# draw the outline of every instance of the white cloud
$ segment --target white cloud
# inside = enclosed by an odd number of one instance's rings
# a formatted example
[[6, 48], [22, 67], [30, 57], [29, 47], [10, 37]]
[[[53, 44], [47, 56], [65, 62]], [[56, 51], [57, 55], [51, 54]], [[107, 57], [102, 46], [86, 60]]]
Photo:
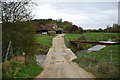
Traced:
[[112, 15], [116, 14], [117, 16], [118, 10], [118, 9], [115, 10], [113, 9], [109, 10], [102, 11], [103, 14], [114, 14]]
[[118, 2], [120, 0], [32, 0], [35, 2]]
[[89, 19], [87, 16], [81, 15], [72, 14], [68, 12], [69, 13], [62, 13], [58, 10], [54, 9], [53, 7], [48, 4], [44, 4], [39, 7], [35, 7], [37, 8], [34, 10], [33, 9], [33, 14], [36, 14], [35, 18], [44, 18], [46, 19], [51, 18], [56, 19], [63, 18], [61, 19], [71, 21], [78, 20], [85, 20]]
[[65, 21], [69, 21], [76, 25], [81, 26], [85, 29], [92, 28], [96, 28], [96, 29], [100, 28], [104, 28], [108, 25], [110, 25], [114, 23], [117, 23], [118, 12], [117, 9], [117, 3], [93, 3], [95, 2], [87, 3], [54, 3], [56, 2], [52, 3], [42, 3], [42, 2], [37, 5], [39, 6], [33, 7], [33, 14], [35, 14], [35, 19], [49, 19], [47, 18], [57, 19], [62, 18], [64, 22]]

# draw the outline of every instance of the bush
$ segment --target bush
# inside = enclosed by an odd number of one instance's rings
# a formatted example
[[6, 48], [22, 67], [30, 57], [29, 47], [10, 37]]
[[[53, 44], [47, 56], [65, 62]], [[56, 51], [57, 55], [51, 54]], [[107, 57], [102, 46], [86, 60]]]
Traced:
[[9, 59], [13, 58], [11, 57], [10, 56], [12, 53], [15, 57], [16, 56], [20, 55], [24, 52], [27, 54], [32, 55], [28, 53], [30, 53], [34, 52], [35, 49], [34, 49], [33, 45], [34, 41], [34, 37], [35, 31], [34, 27], [31, 22], [18, 22], [14, 23], [6, 22], [1, 26], [3, 26], [3, 30], [2, 33], [3, 31], [2, 37], [3, 35], [3, 39], [2, 42], [3, 40], [2, 47], [3, 45], [2, 49], [3, 59], [4, 61], [6, 54], [9, 43], [10, 41], [11, 43], [10, 49], [9, 53], [10, 55], [9, 54]]
[[10, 60], [10, 63], [14, 64], [18, 64], [18, 66], [19, 66], [25, 63], [25, 59], [24, 56], [18, 56]]
[[22, 56], [18, 56], [14, 58], [9, 61], [8, 60], [4, 62], [3, 63], [3, 68], [2, 66], [3, 74], [3, 78], [33, 78], [40, 73], [43, 69], [43, 68], [38, 65], [37, 64], [35, 60], [36, 59], [31, 58], [33, 59], [29, 61], [32, 63], [25, 64], [25, 58]]
[[6, 62], [2, 63], [2, 72], [3, 72], [2, 76], [3, 78], [7, 77], [11, 77], [12, 76], [8, 74], [12, 74], [11, 66], [12, 66], [9, 61], [4, 61]]
[[[25, 58], [23, 56], [19, 56], [18, 58], [18, 56], [14, 58], [9, 61], [8, 60], [4, 62], [3, 63], [3, 68], [2, 66], [3, 74], [3, 78], [9, 77], [7, 78], [13, 78], [19, 70], [25, 63]], [[11, 74], [12, 74], [12, 75], [11, 76]]]

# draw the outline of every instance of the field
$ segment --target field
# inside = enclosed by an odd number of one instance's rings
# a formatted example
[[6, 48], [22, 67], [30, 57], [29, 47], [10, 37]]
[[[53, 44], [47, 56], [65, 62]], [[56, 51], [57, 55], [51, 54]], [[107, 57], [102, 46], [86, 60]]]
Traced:
[[54, 36], [56, 35], [52, 35], [42, 34], [36, 34], [35, 39], [36, 37], [35, 44], [37, 48], [35, 55], [36, 54], [47, 54], [47, 53], [49, 49], [52, 45], [52, 38], [56, 37]]
[[[101, 78], [109, 78], [113, 77], [111, 78], [119, 77], [118, 67], [120, 64], [118, 62], [118, 56], [119, 56], [118, 52], [93, 52], [91, 53], [80, 53], [78, 56], [78, 58], [73, 60], [75, 62], [79, 64], [79, 66], [83, 67], [86, 70], [94, 74], [96, 77]], [[79, 40], [80, 37], [84, 35], [86, 39], [86, 41], [106, 41], [110, 39], [111, 37], [112, 41], [117, 41], [119, 38], [118, 33], [85, 33], [83, 34], [67, 34], [65, 35], [66, 45], [69, 47], [73, 50], [76, 50], [73, 52], [80, 50], [77, 46], [75, 47], [76, 46], [71, 44], [67, 41], [72, 40]], [[120, 46], [120, 45], [109, 45], [111, 46], [107, 46], [103, 49], [100, 51], [119, 51], [119, 49], [118, 49]], [[92, 46], [94, 45], [85, 44], [81, 44], [79, 45], [83, 47], [89, 45], [87, 48]], [[72, 47], [69, 46], [74, 46]]]
[[34, 37], [36, 37], [36, 39], [35, 43], [38, 44], [46, 45], [50, 47], [51, 47], [52, 43], [52, 38], [56, 36], [44, 34], [38, 34]]
[[118, 35], [120, 38], [119, 34], [120, 36], [120, 33], [89, 33], [77, 34], [67, 33], [65, 36], [66, 39], [67, 37], [67, 40], [76, 40], [80, 38], [82, 36], [86, 36], [84, 37], [88, 40], [86, 41], [100, 41], [105, 40], [106, 41], [110, 39], [108, 38], [118, 38]]

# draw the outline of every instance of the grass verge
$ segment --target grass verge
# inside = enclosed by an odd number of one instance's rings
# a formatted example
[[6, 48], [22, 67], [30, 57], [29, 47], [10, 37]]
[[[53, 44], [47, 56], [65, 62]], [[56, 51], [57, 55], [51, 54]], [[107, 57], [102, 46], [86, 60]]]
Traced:
[[8, 60], [4, 62], [3, 61], [2, 70], [3, 72], [2, 77], [5, 78], [33, 78], [40, 73], [43, 69], [42, 67], [38, 66], [34, 58], [32, 56], [31, 58], [33, 59], [30, 59], [30, 63], [25, 64], [25, 60], [24, 56], [16, 56], [16, 57], [8, 61]]
[[[85, 69], [86, 71], [90, 72], [98, 78], [116, 78], [120, 77], [119, 75], [120, 75], [118, 68], [120, 67], [119, 60], [119, 53], [117, 52], [94, 52], [90, 53], [80, 53], [78, 56], [78, 58], [73, 60], [75, 62], [81, 67]], [[91, 48], [90, 47], [94, 45], [84, 44], [80, 44], [80, 45], [82, 48], [77, 47], [77, 45], [69, 43], [69, 40], [79, 40], [81, 36], [84, 36], [85, 37], [85, 41], [106, 41], [110, 39], [111, 37], [112, 41], [116, 41], [116, 42], [120, 40], [119, 35], [120, 33], [92, 33], [76, 34], [71, 34], [69, 33], [65, 35], [65, 42], [67, 46], [67, 47], [71, 48], [72, 51], [75, 52], [79, 50]], [[109, 46], [108, 46], [101, 50], [102, 51], [119, 51], [119, 49], [120, 45], [111, 45]], [[111, 57], [112, 54], [112, 59]]]
[[[91, 53], [80, 53], [77, 58], [77, 59], [72, 60], [75, 62], [79, 65], [79, 66], [92, 73], [98, 78], [118, 78], [120, 74], [118, 69], [120, 65], [119, 62], [119, 53], [117, 52], [93, 52]], [[101, 50], [107, 51], [111, 50], [114, 51], [118, 51], [118, 47], [120, 47], [120, 45], [110, 45], [112, 46], [108, 46], [105, 48]]]
[[18, 72], [15, 77], [18, 78], [33, 78], [40, 73], [43, 69], [43, 68], [35, 64], [25, 64]]
[[46, 46], [51, 47], [52, 43], [52, 38], [56, 36], [54, 35], [42, 34], [36, 34], [36, 38], [35, 43], [37, 44], [48, 45]]
[[35, 39], [36, 37], [35, 44], [36, 48], [37, 47], [36, 53], [34, 54], [47, 54], [47, 53], [49, 49], [52, 45], [52, 40], [55, 36], [55, 35], [41, 34], [36, 34]]

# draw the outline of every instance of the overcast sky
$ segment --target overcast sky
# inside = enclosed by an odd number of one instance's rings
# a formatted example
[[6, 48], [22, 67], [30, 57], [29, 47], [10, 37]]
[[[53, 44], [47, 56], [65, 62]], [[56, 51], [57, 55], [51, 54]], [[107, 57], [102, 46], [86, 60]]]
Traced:
[[69, 21], [78, 26], [80, 26], [84, 29], [93, 29], [106, 28], [107, 25], [111, 26], [114, 23], [118, 23], [118, 2], [37, 2], [37, 4], [38, 6], [33, 7], [32, 13], [35, 15], [34, 18], [35, 19], [46, 19], [51, 18], [56, 20], [57, 19], [62, 18], [63, 21]]

